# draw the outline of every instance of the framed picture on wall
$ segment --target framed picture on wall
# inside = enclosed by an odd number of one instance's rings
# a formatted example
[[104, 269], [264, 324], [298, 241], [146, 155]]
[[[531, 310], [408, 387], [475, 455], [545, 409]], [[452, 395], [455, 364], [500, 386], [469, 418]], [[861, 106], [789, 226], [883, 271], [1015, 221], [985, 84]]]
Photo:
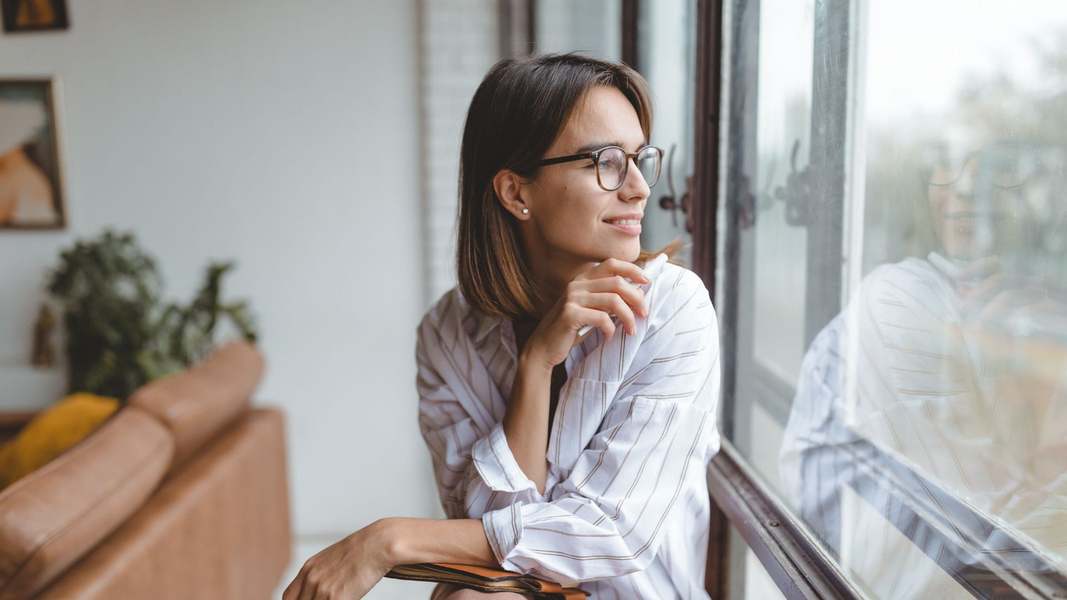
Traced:
[[0, 229], [52, 229], [65, 227], [66, 221], [64, 206], [55, 97], [57, 84], [51, 79], [0, 79]]
[[18, 32], [57, 30], [69, 29], [69, 23], [66, 0], [0, 0], [0, 15], [2, 15], [3, 27], [5, 32]]

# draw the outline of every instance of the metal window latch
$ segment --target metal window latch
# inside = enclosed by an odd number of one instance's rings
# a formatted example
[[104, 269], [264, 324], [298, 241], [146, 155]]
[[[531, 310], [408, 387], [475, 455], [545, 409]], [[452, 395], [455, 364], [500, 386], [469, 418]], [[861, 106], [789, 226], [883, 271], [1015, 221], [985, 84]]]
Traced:
[[774, 198], [785, 203], [785, 219], [788, 225], [796, 227], [808, 227], [818, 218], [815, 203], [819, 203], [820, 200], [814, 189], [819, 170], [816, 165], [810, 164], [803, 169], [798, 171], [796, 164], [801, 142], [798, 138], [794, 143], [791, 153], [790, 164], [791, 171], [786, 180], [785, 184], [775, 188]]
[[677, 228], [677, 210], [681, 210], [685, 217], [685, 230], [691, 234], [693, 230], [690, 196], [690, 189], [692, 185], [692, 176], [686, 176], [686, 189], [679, 199], [673, 183], [673, 158], [677, 145], [672, 143], [667, 155], [666, 173], [669, 193], [661, 197], [658, 203], [661, 209], [666, 210], [671, 213], [673, 227]]

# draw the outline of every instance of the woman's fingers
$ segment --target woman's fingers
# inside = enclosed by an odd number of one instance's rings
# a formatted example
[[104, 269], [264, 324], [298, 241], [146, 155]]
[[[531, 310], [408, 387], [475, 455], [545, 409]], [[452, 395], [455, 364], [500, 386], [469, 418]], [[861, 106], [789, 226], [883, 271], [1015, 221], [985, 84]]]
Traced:
[[594, 326], [594, 328], [600, 328], [604, 333], [604, 339], [610, 339], [616, 330], [616, 326], [610, 317], [606, 312], [600, 310], [588, 308], [583, 308], [583, 316], [580, 317], [582, 323]]
[[303, 587], [298, 600], [315, 600], [317, 595], [318, 582], [313, 574], [309, 572], [309, 573], [305, 575]]
[[633, 308], [635, 313], [647, 317], [647, 309], [644, 292], [634, 284], [625, 281], [619, 276], [591, 280], [572, 282], [573, 289], [569, 293], [576, 295], [582, 293], [595, 293], [610, 292], [621, 296], [624, 301]]
[[[584, 326], [600, 327], [605, 332], [605, 338], [610, 338], [616, 327], [607, 312], [595, 308], [591, 308], [577, 302], [569, 302], [563, 306], [560, 316], [562, 322], [567, 324], [566, 328], [570, 331], [580, 330]], [[582, 341], [591, 329], [577, 338]]]
[[306, 563], [305, 565], [285, 590], [282, 596], [282, 600], [299, 600], [303, 585], [304, 579], [306, 575]]
[[1032, 281], [1019, 277], [998, 273], [983, 280], [962, 294], [965, 304], [964, 309], [968, 310], [985, 305], [995, 297], [1006, 290], [1035, 287]]
[[1003, 323], [1017, 311], [1039, 303], [1046, 298], [1044, 290], [1033, 288], [1025, 288], [1023, 289], [1009, 289], [998, 294], [983, 306], [975, 321], [981, 324], [987, 325]]
[[626, 331], [631, 335], [636, 334], [636, 318], [634, 312], [631, 308], [623, 299], [620, 295], [613, 293], [607, 292], [605, 293], [590, 293], [585, 297], [584, 305], [588, 307], [598, 309], [606, 313], [611, 312], [618, 316], [622, 322]]
[[645, 275], [643, 270], [637, 265], [633, 263], [613, 258], [609, 258], [598, 265], [578, 276], [581, 279], [596, 279], [614, 276], [629, 277], [633, 283], [649, 283], [650, 281]]
[[963, 282], [985, 278], [999, 271], [1000, 269], [1000, 258], [996, 254], [979, 259], [973, 261], [962, 267], [956, 274], [955, 278], [959, 281]]

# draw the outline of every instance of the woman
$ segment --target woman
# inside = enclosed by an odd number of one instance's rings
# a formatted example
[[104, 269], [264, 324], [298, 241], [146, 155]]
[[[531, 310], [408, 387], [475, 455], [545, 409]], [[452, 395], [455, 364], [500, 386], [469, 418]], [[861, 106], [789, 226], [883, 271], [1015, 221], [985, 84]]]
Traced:
[[[694, 273], [640, 251], [640, 223], [663, 152], [647, 146], [651, 128], [651, 97], [642, 76], [626, 66], [570, 55], [503, 61], [490, 70], [471, 101], [462, 143], [457, 287], [444, 295], [422, 320], [418, 330], [420, 426], [432, 456], [446, 520], [393, 518], [380, 520], [309, 559], [283, 599], [360, 598], [396, 564], [438, 561], [492, 566], [562, 582], [578, 582], [596, 598], [707, 598], [703, 585], [709, 509], [704, 467], [719, 445], [714, 416], [719, 386], [717, 323], [707, 289]], [[472, 598], [480, 593], [439, 585], [433, 598]]]
[[[911, 232], [916, 256], [876, 267], [864, 277], [846, 308], [817, 335], [806, 353], [779, 457], [783, 492], [810, 529], [848, 564], [854, 577], [877, 597], [898, 599], [954, 596], [960, 589], [953, 579], [967, 579], [980, 597], [993, 580], [990, 570], [1037, 572], [1067, 565], [1067, 474], [1067, 346], [1056, 338], [1055, 323], [1067, 310], [1045, 287], [1050, 284], [1024, 276], [1009, 257], [1042, 258], [1031, 244], [1036, 220], [1025, 201], [1032, 188], [1037, 194], [1053, 186], [1019, 165], [1041, 165], [1040, 156], [1019, 144], [990, 144], [951, 162], [942, 151], [927, 164], [920, 182], [927, 189], [914, 199]], [[862, 510], [849, 498], [863, 498]]]

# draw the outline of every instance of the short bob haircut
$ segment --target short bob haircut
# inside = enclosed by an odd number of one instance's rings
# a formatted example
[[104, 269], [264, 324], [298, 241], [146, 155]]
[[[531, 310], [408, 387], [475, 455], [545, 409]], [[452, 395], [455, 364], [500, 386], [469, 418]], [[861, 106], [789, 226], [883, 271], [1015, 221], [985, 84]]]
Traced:
[[[564, 54], [502, 60], [492, 67], [476, 90], [468, 111], [462, 139], [459, 182], [460, 198], [457, 269], [460, 291], [472, 307], [487, 315], [517, 321], [533, 321], [544, 292], [533, 278], [521, 247], [516, 221], [497, 198], [492, 180], [499, 171], [508, 169], [527, 180], [535, 180], [539, 169], [535, 166], [562, 131], [571, 113], [591, 88], [602, 85], [618, 88], [635, 108], [647, 144], [650, 139], [652, 123], [652, 104], [648, 84], [640, 74], [628, 66], [574, 54]], [[678, 239], [660, 251], [672, 258], [682, 247]], [[636, 262], [641, 265], [655, 254], [642, 250]]]

